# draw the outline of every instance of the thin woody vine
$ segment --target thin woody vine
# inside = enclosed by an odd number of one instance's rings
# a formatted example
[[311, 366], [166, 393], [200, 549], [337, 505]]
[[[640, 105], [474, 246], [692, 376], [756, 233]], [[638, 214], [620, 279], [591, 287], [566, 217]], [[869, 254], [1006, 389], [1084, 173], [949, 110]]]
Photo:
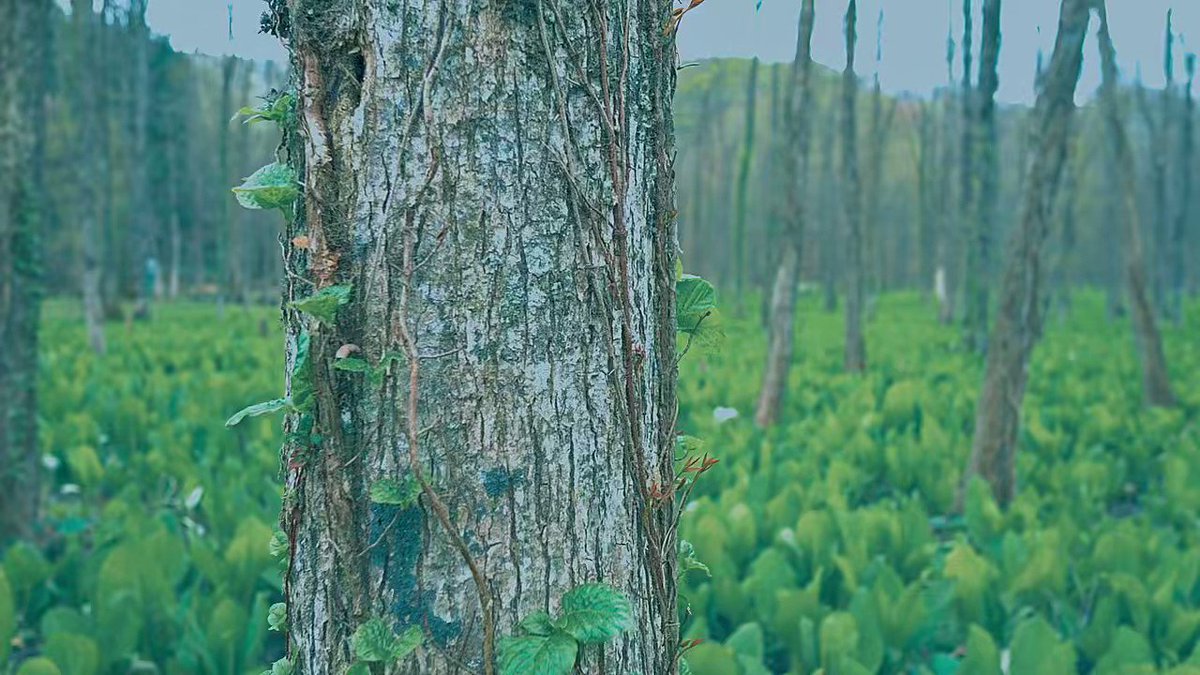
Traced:
[[[313, 368], [329, 368], [361, 376], [373, 387], [382, 387], [389, 376], [407, 377], [407, 471], [368, 486], [371, 503], [394, 507], [397, 513], [360, 555], [380, 544], [395, 525], [401, 510], [418, 506], [434, 519], [468, 568], [477, 589], [483, 617], [483, 666], [485, 675], [567, 675], [574, 671], [580, 652], [609, 641], [633, 627], [633, 610], [627, 597], [606, 583], [584, 583], [562, 595], [557, 616], [537, 611], [519, 620], [516, 634], [497, 638], [487, 576], [472, 555], [439, 492], [450, 488], [433, 484], [420, 467], [419, 387], [421, 357], [405, 322], [399, 322], [400, 345], [373, 358], [353, 343], [330, 344], [340, 309], [352, 301], [353, 285], [332, 283], [339, 258], [304, 233], [282, 244], [288, 283], [308, 289], [304, 297], [286, 304], [283, 311], [296, 313], [301, 319], [288, 369], [289, 395], [247, 406], [229, 418], [225, 426], [234, 427], [246, 418], [286, 412], [283, 466], [286, 487], [279, 528], [269, 543], [270, 554], [280, 560], [284, 581], [284, 601], [271, 606], [267, 618], [270, 629], [288, 634], [288, 606], [300, 508], [296, 498], [307, 456], [321, 447], [326, 433], [338, 434], [333, 394], [314, 388]], [[690, 571], [710, 574], [688, 541], [676, 539], [679, 522], [698, 479], [717, 463], [697, 437], [675, 433], [674, 478], [665, 484], [640, 474], [643, 524], [652, 532], [661, 568], [669, 570], [666, 546], [677, 540], [675, 584]], [[275, 123], [284, 134], [274, 162], [259, 169], [232, 191], [240, 204], [247, 209], [279, 210], [290, 224], [295, 222], [302, 183], [286, 149], [295, 141], [297, 99], [292, 92], [271, 91], [259, 106], [238, 111], [246, 124]], [[685, 273], [677, 260], [675, 271], [676, 360], [684, 358], [693, 348], [712, 348], [722, 337], [716, 290], [710, 282]], [[413, 624], [398, 633], [389, 619], [374, 617], [356, 627], [349, 646], [355, 660], [346, 675], [369, 675], [373, 663], [386, 669], [401, 663], [426, 641], [422, 627]], [[613, 289], [622, 303], [623, 320], [628, 322], [628, 263], [623, 256], [614, 256], [622, 288]], [[414, 238], [407, 230], [403, 244], [403, 275], [408, 282], [414, 272]], [[626, 324], [622, 331], [626, 366], [635, 367], [639, 347], [629, 341], [630, 329]], [[690, 672], [684, 655], [699, 639], [680, 642], [674, 655], [681, 674]], [[273, 664], [263, 675], [289, 675], [298, 671], [286, 656]], [[624, 230], [622, 209], [615, 209], [614, 242], [621, 251]], [[667, 31], [674, 31], [685, 10], [677, 10]], [[400, 314], [404, 317], [410, 283], [405, 283]]]

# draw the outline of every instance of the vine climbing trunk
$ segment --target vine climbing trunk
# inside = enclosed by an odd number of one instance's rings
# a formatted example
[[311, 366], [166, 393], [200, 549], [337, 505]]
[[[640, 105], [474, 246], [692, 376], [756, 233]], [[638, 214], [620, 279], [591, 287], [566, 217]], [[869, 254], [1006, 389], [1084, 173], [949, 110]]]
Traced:
[[1160, 335], [1148, 288], [1134, 168], [1135, 163], [1128, 135], [1124, 126], [1118, 88], [1118, 71], [1115, 51], [1108, 28], [1105, 0], [1095, 0], [1100, 16], [1099, 45], [1102, 75], [1101, 94], [1103, 114], [1112, 150], [1112, 157], [1117, 175], [1124, 219], [1125, 267], [1127, 287], [1142, 370], [1143, 392], [1146, 404], [1152, 406], [1174, 406], [1175, 398], [1170, 386], [1168, 373]]
[[1031, 121], [1020, 217], [1012, 237], [986, 360], [986, 373], [977, 408], [972, 450], [964, 481], [977, 475], [988, 482], [998, 503], [1009, 504], [1016, 488], [1015, 457], [1021, 407], [1027, 382], [1029, 358], [1043, 328], [1044, 249], [1067, 151], [1070, 126], [1075, 107], [1074, 97], [1082, 63], [1082, 48], [1088, 25], [1091, 0], [1062, 0], [1055, 48], [1043, 79]]
[[782, 190], [785, 228], [781, 234], [782, 250], [772, 291], [769, 313], [769, 349], [755, 418], [758, 425], [764, 427], [773, 425], [778, 415], [792, 361], [794, 342], [796, 292], [801, 262], [801, 248], [808, 211], [805, 198], [808, 193], [808, 170], [812, 103], [811, 98], [812, 63], [811, 44], [815, 13], [813, 0], [804, 0], [801, 9], [795, 60], [793, 64], [789, 100], [785, 115], [785, 144], [780, 148], [783, 183]]
[[[579, 648], [579, 667], [584, 673], [675, 673], [678, 642], [673, 497], [676, 405], [675, 262], [672, 101], [675, 82], [674, 37], [664, 34], [672, 4], [665, 0], [618, 3], [503, 3], [397, 0], [293, 0], [272, 3], [274, 30], [289, 47], [299, 100], [297, 130], [287, 148], [304, 186], [289, 233], [287, 300], [349, 287], [349, 301], [325, 320], [287, 309], [291, 396], [312, 390], [310, 410], [289, 416], [285, 461], [287, 494], [281, 519], [292, 558], [286, 580], [291, 661], [303, 675], [344, 674], [355, 658], [351, 636], [371, 619], [422, 632], [422, 647], [388, 672], [430, 675], [496, 672], [496, 647], [528, 614], [557, 610], [565, 591], [585, 582], [604, 582], [621, 591], [633, 604], [634, 628], [609, 642]], [[370, 491], [390, 481], [415, 480], [422, 490], [415, 507], [372, 502]], [[339, 357], [361, 360], [371, 373], [338, 369]]]
[[36, 121], [45, 117], [45, 65], [49, 52], [50, 5], [19, 0], [0, 0], [0, 63], [7, 64], [0, 71], [0, 345], [0, 444], [0, 549], [13, 537], [31, 534], [37, 515], [39, 497], [36, 387], [38, 323], [40, 304], [39, 236], [44, 186], [37, 183], [41, 172], [30, 169], [44, 160], [36, 155], [44, 149], [44, 128], [35, 127]]
[[842, 79], [841, 106], [841, 133], [843, 192], [843, 212], [846, 229], [846, 262], [844, 276], [846, 284], [844, 366], [848, 372], [862, 372], [866, 366], [866, 349], [862, 329], [862, 316], [864, 293], [862, 200], [857, 143], [858, 128], [856, 111], [858, 82], [855, 70], [855, 52], [857, 37], [857, 0], [850, 0], [845, 17], [845, 39], [846, 61]]

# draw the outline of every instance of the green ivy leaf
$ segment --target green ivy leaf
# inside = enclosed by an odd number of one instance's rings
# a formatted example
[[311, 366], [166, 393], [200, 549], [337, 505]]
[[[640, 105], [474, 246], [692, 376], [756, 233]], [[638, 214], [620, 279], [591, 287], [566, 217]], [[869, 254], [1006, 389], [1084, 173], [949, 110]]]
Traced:
[[[302, 331], [297, 338], [296, 352], [293, 364], [291, 378], [291, 397], [293, 404], [298, 411], [305, 412], [311, 410], [313, 392], [312, 388], [311, 371], [308, 358], [310, 349], [310, 338], [307, 331]], [[302, 418], [301, 423], [305, 422]]]
[[379, 504], [395, 505], [404, 508], [413, 505], [422, 491], [420, 484], [409, 476], [403, 481], [391, 479], [381, 479], [370, 486], [369, 493], [370, 500], [374, 503]]
[[562, 632], [556, 632], [548, 636], [531, 635], [503, 638], [499, 645], [499, 665], [500, 675], [569, 675], [574, 667], [579, 646], [575, 639]]
[[344, 284], [326, 287], [307, 297], [290, 303], [290, 307], [310, 315], [328, 325], [334, 322], [338, 309], [349, 303], [352, 287]]
[[357, 659], [367, 662], [383, 662], [391, 659], [396, 638], [391, 628], [383, 619], [374, 618], [367, 621], [358, 627], [351, 638], [353, 653]]
[[684, 274], [676, 283], [677, 323], [678, 329], [683, 332], [690, 332], [696, 329], [703, 317], [717, 308], [716, 299], [716, 290], [710, 282], [698, 276]]
[[286, 397], [258, 403], [244, 408], [229, 418], [225, 424], [226, 428], [235, 426], [248, 417], [255, 417], [278, 412], [287, 409], [291, 407], [291, 399]]
[[361, 358], [353, 357], [347, 357], [335, 360], [334, 365], [335, 369], [351, 372], [362, 373], [370, 373], [372, 369], [369, 363]]
[[421, 629], [417, 626], [409, 626], [400, 636], [395, 639], [392, 649], [392, 660], [396, 661], [400, 661], [404, 659], [417, 649], [422, 644], [424, 637]]
[[678, 577], [682, 579], [690, 571], [694, 570], [703, 572], [705, 576], [711, 578], [712, 574], [708, 566], [698, 560], [696, 557], [694, 546], [686, 540], [680, 539], [679, 544], [678, 567], [679, 565]]
[[275, 603], [269, 608], [267, 619], [269, 630], [280, 632], [286, 632], [287, 614], [287, 607], [285, 603]]
[[552, 618], [548, 612], [535, 612], [525, 617], [519, 622], [518, 626], [527, 633], [533, 635], [548, 636], [554, 633], [557, 629]]
[[294, 666], [290, 660], [286, 657], [278, 660], [273, 663], [270, 670], [264, 671], [263, 675], [291, 675], [294, 671]]
[[346, 671], [345, 675], [371, 675], [370, 666], [363, 662], [355, 662]]
[[583, 644], [600, 643], [607, 641], [632, 627], [632, 609], [628, 599], [616, 589], [606, 584], [593, 583], [579, 586], [567, 592], [562, 599], [560, 621], [564, 631]]
[[268, 550], [271, 557], [278, 558], [282, 556], [290, 550], [290, 545], [286, 534], [281, 530], [275, 530], [268, 544]]
[[248, 209], [289, 209], [298, 195], [298, 185], [296, 172], [289, 166], [279, 163], [272, 163], [261, 168], [245, 179], [240, 187], [231, 188], [240, 205]]

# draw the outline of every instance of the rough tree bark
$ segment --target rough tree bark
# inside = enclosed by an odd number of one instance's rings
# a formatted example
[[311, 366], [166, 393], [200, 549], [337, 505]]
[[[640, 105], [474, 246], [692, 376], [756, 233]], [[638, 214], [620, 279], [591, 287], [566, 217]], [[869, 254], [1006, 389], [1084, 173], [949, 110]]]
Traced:
[[45, 187], [36, 183], [39, 172], [30, 169], [44, 160], [36, 155], [44, 147], [34, 121], [45, 116], [45, 89], [44, 65], [50, 51], [49, 4], [19, 0], [0, 0], [0, 62], [5, 65], [0, 71], [0, 346], [0, 462], [0, 550], [11, 538], [30, 534], [37, 517], [39, 500], [36, 385], [38, 322], [41, 296], [39, 246], [42, 195]]
[[998, 63], [1001, 45], [1001, 0], [984, 0], [978, 87], [974, 93], [975, 107], [970, 125], [975, 138], [973, 165], [976, 175], [971, 181], [977, 181], [967, 196], [971, 203], [968, 217], [973, 229], [969, 236], [966, 276], [968, 289], [965, 322], [965, 341], [968, 347], [986, 352], [989, 315], [989, 282], [992, 266], [992, 234], [995, 224], [995, 213], [999, 188], [999, 168], [996, 144], [997, 137], [995, 95], [999, 85]]
[[1063, 0], [1055, 47], [1034, 108], [1026, 161], [1028, 167], [1018, 226], [1011, 239], [1009, 255], [1002, 282], [997, 315], [986, 359], [986, 373], [976, 412], [976, 422], [971, 456], [964, 477], [964, 485], [975, 475], [987, 480], [998, 503], [1009, 503], [1015, 492], [1015, 455], [1021, 407], [1027, 381], [1029, 357], [1041, 333], [1043, 322], [1043, 251], [1067, 148], [1067, 143], [1074, 104], [1074, 95], [1082, 64], [1082, 48], [1088, 24], [1090, 0]]
[[1100, 16], [1099, 47], [1102, 68], [1101, 105], [1111, 147], [1121, 195], [1124, 219], [1125, 267], [1128, 293], [1133, 312], [1133, 319], [1142, 370], [1143, 390], [1146, 404], [1153, 406], [1171, 406], [1175, 404], [1175, 398], [1170, 386], [1166, 363], [1154, 310], [1149, 297], [1134, 169], [1135, 161], [1129, 139], [1124, 125], [1118, 88], [1118, 74], [1115, 51], [1108, 28], [1105, 0], [1094, 0]]
[[811, 41], [815, 13], [813, 0], [803, 0], [799, 21], [796, 54], [792, 69], [789, 102], [785, 117], [786, 134], [778, 151], [781, 157], [782, 177], [783, 213], [780, 219], [786, 224], [779, 240], [782, 250], [771, 295], [768, 355], [755, 418], [758, 426], [767, 427], [776, 421], [791, 367], [794, 343], [796, 291], [799, 275], [804, 229], [808, 213], [806, 204], [811, 120], [811, 86], [812, 72]]
[[848, 372], [862, 372], [866, 365], [866, 347], [862, 332], [863, 280], [862, 199], [858, 160], [857, 137], [858, 131], [856, 106], [858, 83], [854, 67], [857, 36], [857, 0], [850, 0], [845, 17], [845, 36], [846, 62], [842, 79], [841, 127], [843, 193], [843, 211], [846, 229], [846, 262], [845, 273], [846, 285], [844, 367]]
[[747, 286], [745, 277], [747, 213], [748, 192], [755, 140], [757, 88], [759, 61], [756, 56], [752, 61], [747, 85], [744, 115], [744, 133], [738, 167], [737, 177], [733, 251], [734, 259], [734, 301], [735, 309], [740, 309], [742, 302], [742, 296]]
[[[299, 141], [290, 145], [302, 170], [303, 197], [288, 237], [308, 237], [289, 249], [287, 300], [333, 284], [352, 284], [352, 298], [328, 325], [288, 310], [289, 362], [307, 340], [316, 448], [294, 435], [284, 449], [287, 493], [282, 522], [293, 552], [286, 584], [291, 659], [303, 675], [343, 674], [351, 663], [349, 636], [369, 617], [423, 629], [424, 646], [393, 673], [491, 673], [494, 643], [531, 612], [556, 610], [563, 593], [578, 584], [597, 580], [614, 585], [633, 602], [636, 626], [630, 633], [579, 653], [586, 673], [675, 673], [678, 646], [672, 501], [656, 492], [674, 481], [676, 348], [674, 296], [676, 249], [674, 214], [672, 101], [675, 79], [674, 38], [665, 35], [670, 2], [493, 4], [464, 0], [428, 3], [411, 0], [292, 0], [275, 4], [274, 23], [290, 49], [299, 95]], [[367, 490], [378, 481], [415, 476], [423, 485], [419, 506], [405, 509], [370, 503]], [[339, 349], [380, 366], [381, 380], [332, 368]], [[306, 382], [292, 375], [291, 391]]]

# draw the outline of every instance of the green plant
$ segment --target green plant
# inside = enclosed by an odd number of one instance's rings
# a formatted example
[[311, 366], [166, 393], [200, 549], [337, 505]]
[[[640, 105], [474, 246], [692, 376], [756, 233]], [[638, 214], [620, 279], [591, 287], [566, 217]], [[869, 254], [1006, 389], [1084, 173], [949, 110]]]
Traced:
[[567, 675], [574, 669], [579, 650], [587, 646], [607, 642], [633, 626], [632, 609], [627, 598], [614, 588], [605, 584], [591, 583], [575, 587], [563, 595], [558, 616], [553, 616], [546, 612], [538, 612], [527, 616], [520, 621], [519, 627], [523, 634], [502, 639], [499, 646], [499, 672], [503, 675]]

